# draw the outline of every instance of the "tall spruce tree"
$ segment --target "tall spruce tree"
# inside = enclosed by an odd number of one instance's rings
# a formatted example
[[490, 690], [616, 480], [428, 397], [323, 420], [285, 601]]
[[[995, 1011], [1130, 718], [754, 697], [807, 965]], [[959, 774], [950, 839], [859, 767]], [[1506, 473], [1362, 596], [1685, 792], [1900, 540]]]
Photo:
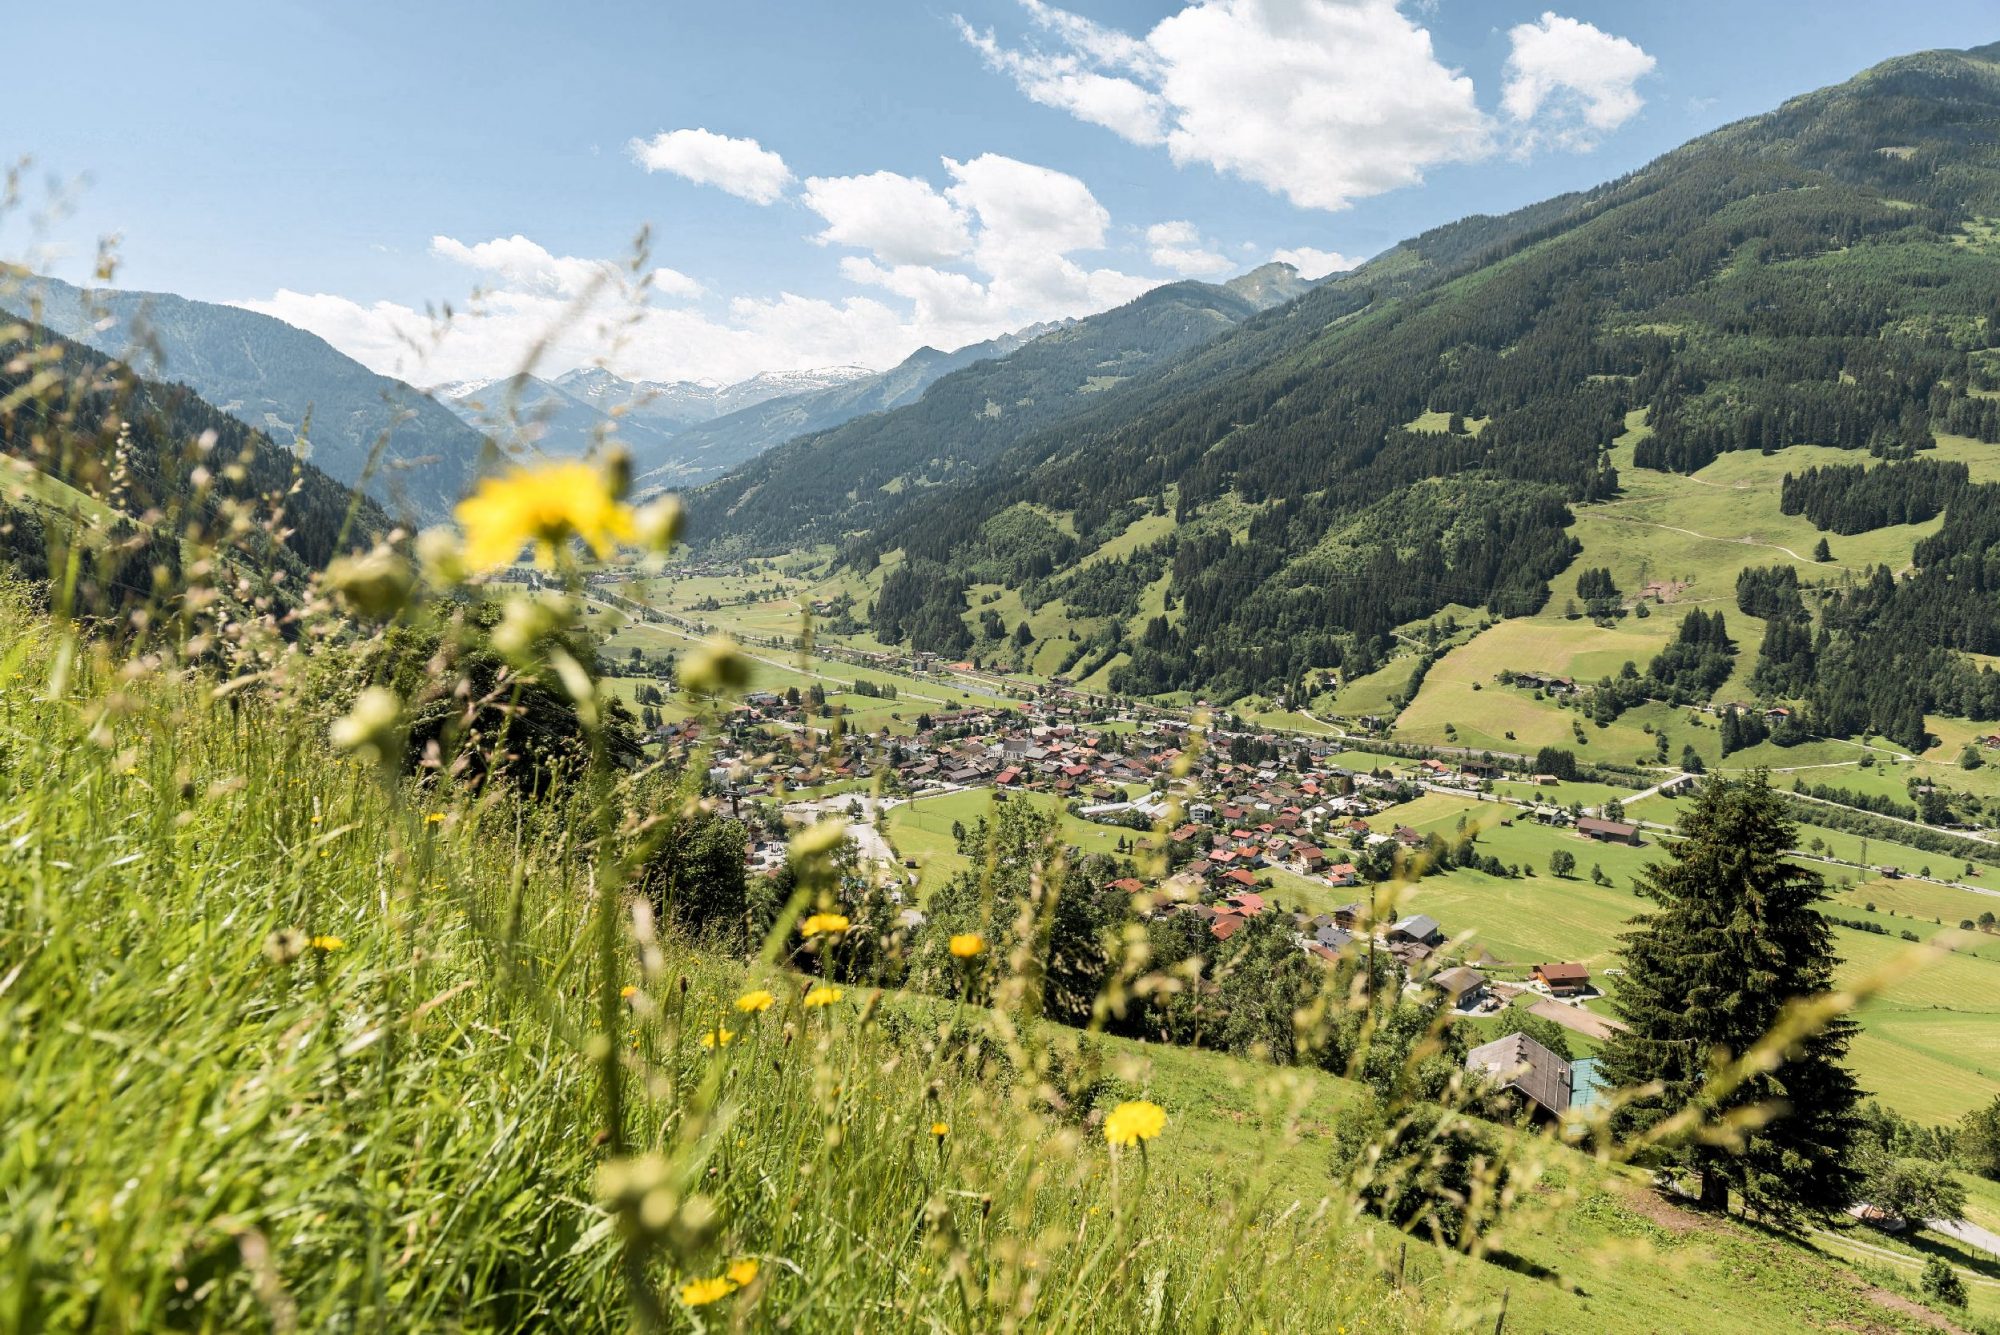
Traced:
[[1743, 1054], [1773, 1029], [1788, 1002], [1831, 990], [1837, 960], [1828, 925], [1816, 907], [1826, 890], [1818, 873], [1784, 859], [1795, 832], [1762, 770], [1742, 781], [1709, 780], [1679, 824], [1684, 838], [1638, 880], [1638, 889], [1658, 907], [1634, 920], [1636, 930], [1625, 935], [1625, 967], [1613, 999], [1629, 1028], [1605, 1050], [1605, 1075], [1619, 1088], [1660, 1082], [1662, 1093], [1622, 1108], [1615, 1125], [1623, 1135], [1642, 1131], [1694, 1104], [1709, 1128], [1734, 1111], [1762, 1105], [1778, 1113], [1735, 1145], [1696, 1135], [1670, 1148], [1680, 1167], [1697, 1177], [1702, 1205], [1724, 1210], [1733, 1189], [1744, 1205], [1771, 1216], [1832, 1212], [1849, 1203], [1859, 1177], [1850, 1148], [1859, 1127], [1859, 1087], [1841, 1063], [1857, 1026], [1841, 1017], [1799, 1042], [1779, 1066], [1717, 1095], [1708, 1088], [1715, 1062]]

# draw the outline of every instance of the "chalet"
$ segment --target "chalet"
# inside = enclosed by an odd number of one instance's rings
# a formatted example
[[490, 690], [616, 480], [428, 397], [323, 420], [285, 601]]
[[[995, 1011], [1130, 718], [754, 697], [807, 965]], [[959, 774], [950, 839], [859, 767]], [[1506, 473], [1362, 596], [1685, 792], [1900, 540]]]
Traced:
[[1426, 915], [1414, 914], [1401, 919], [1392, 926], [1386, 935], [1391, 943], [1404, 942], [1434, 947], [1445, 939], [1441, 925], [1434, 919]]
[[1531, 775], [1530, 782], [1540, 786], [1557, 786], [1561, 781], [1556, 775], [1543, 773]]
[[1460, 773], [1470, 777], [1484, 779], [1498, 779], [1501, 775], [1500, 767], [1492, 762], [1481, 760], [1466, 760], [1460, 767]]
[[[1226, 881], [1245, 888], [1255, 887], [1258, 883], [1252, 874], [1239, 868], [1223, 873], [1221, 880]], [[1258, 906], [1261, 907], [1261, 899]]]
[[1107, 888], [1129, 894], [1141, 893], [1145, 887], [1137, 878], [1125, 877], [1112, 882]]
[[1577, 819], [1576, 826], [1578, 833], [1597, 842], [1616, 842], [1636, 846], [1640, 844], [1639, 829], [1635, 824], [1587, 816]]
[[1353, 934], [1335, 925], [1329, 924], [1318, 927], [1312, 934], [1312, 940], [1317, 944], [1328, 949], [1337, 951], [1349, 945], [1353, 940]]
[[1387, 948], [1389, 954], [1399, 962], [1406, 974], [1416, 974], [1427, 964], [1434, 952], [1432, 947], [1421, 943], [1404, 941], [1391, 944]]
[[1324, 852], [1316, 846], [1308, 844], [1298, 846], [1295, 851], [1296, 861], [1306, 874], [1315, 874], [1320, 872], [1326, 867], [1326, 858]]
[[1358, 880], [1358, 869], [1351, 863], [1340, 863], [1327, 868], [1325, 872], [1325, 878], [1331, 885], [1344, 888], [1355, 885]]
[[1537, 1120], [1561, 1119], [1572, 1106], [1572, 1065], [1526, 1034], [1514, 1033], [1472, 1049], [1465, 1058], [1466, 1069], [1489, 1080], [1496, 1089], [1511, 1093], [1525, 1102], [1532, 1117]]
[[1405, 848], [1412, 849], [1423, 846], [1425, 840], [1424, 836], [1408, 826], [1398, 825], [1393, 833], [1393, 837], [1397, 843]]
[[1000, 771], [995, 777], [995, 783], [1001, 786], [1011, 786], [1019, 783], [1023, 773], [1017, 768], [1011, 766]]
[[1430, 985], [1445, 996], [1454, 1007], [1463, 1010], [1475, 1009], [1486, 997], [1486, 979], [1476, 970], [1461, 966], [1439, 972], [1429, 980]]
[[1544, 985], [1556, 996], [1572, 996], [1579, 995], [1589, 989], [1589, 974], [1586, 966], [1579, 963], [1542, 963], [1535, 965], [1531, 971], [1531, 977]]
[[1345, 929], [1353, 929], [1361, 922], [1366, 912], [1366, 906], [1357, 902], [1336, 907], [1332, 915], [1337, 925]]
[[1253, 892], [1246, 891], [1230, 894], [1225, 903], [1245, 916], [1254, 916], [1262, 912], [1266, 906], [1265, 901], [1261, 895]]
[[1210, 923], [1210, 932], [1217, 941], [1226, 941], [1245, 925], [1246, 919], [1239, 915], [1231, 913], [1217, 912]]
[[1544, 691], [1555, 694], [1574, 694], [1577, 690], [1574, 679], [1536, 672], [1517, 672], [1513, 674], [1514, 684]]

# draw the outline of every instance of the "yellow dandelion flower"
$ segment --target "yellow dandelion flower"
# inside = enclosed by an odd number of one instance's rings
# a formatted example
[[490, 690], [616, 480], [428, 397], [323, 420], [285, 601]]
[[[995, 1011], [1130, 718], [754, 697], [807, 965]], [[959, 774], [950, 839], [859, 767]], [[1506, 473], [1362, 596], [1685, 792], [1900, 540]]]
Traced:
[[744, 1258], [734, 1262], [727, 1268], [726, 1277], [738, 1287], [746, 1287], [756, 1279], [760, 1269], [760, 1262], [754, 1258]]
[[810, 937], [822, 934], [841, 934], [847, 932], [851, 925], [849, 918], [844, 915], [836, 913], [816, 913], [805, 919], [801, 926], [801, 931], [804, 936]]
[[767, 989], [756, 989], [747, 992], [735, 999], [734, 1006], [741, 1013], [757, 1013], [766, 1010], [774, 1004], [775, 995]]
[[445, 814], [441, 812], [434, 812], [426, 815], [426, 824], [437, 824], [442, 823], [445, 819]]
[[1104, 1131], [1107, 1141], [1114, 1146], [1130, 1146], [1155, 1138], [1164, 1130], [1167, 1118], [1165, 1110], [1158, 1105], [1147, 1101], [1128, 1101], [1118, 1105], [1105, 1119]]
[[346, 944], [341, 937], [334, 935], [318, 935], [311, 938], [310, 943], [311, 947], [320, 951], [330, 953], [345, 949]]
[[695, 1307], [708, 1305], [728, 1296], [738, 1287], [726, 1276], [716, 1276], [709, 1278], [692, 1280], [680, 1286], [678, 1292], [681, 1300], [686, 1306]]
[[719, 1027], [702, 1035], [700, 1043], [703, 1048], [714, 1049], [726, 1046], [735, 1039], [735, 1032]]
[[545, 565], [560, 544], [573, 537], [581, 538], [602, 558], [611, 555], [617, 542], [634, 539], [633, 512], [614, 493], [607, 475], [588, 462], [569, 460], [516, 469], [504, 476], [483, 481], [473, 495], [458, 505], [455, 514], [466, 535], [465, 560], [475, 570], [488, 570], [512, 563], [531, 542]]
[[623, 986], [620, 991], [621, 998], [628, 1001], [638, 994], [639, 990], [637, 986], [628, 984]]
[[931, 1126], [931, 1135], [941, 1139], [949, 1135], [950, 1130], [949, 1123], [942, 1121], [936, 1121]]
[[803, 1004], [810, 1009], [832, 1005], [840, 1000], [845, 993], [840, 987], [828, 985], [820, 985], [812, 988], [805, 997]]
[[949, 943], [950, 954], [961, 959], [972, 959], [984, 953], [988, 946], [983, 936], [977, 933], [964, 933], [951, 936]]

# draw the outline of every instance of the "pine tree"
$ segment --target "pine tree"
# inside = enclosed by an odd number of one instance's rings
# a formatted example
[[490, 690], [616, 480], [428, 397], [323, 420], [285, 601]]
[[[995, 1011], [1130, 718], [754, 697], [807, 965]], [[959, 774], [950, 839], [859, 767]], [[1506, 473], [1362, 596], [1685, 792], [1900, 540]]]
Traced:
[[1623, 1135], [1651, 1128], [1692, 1104], [1699, 1107], [1707, 1129], [1750, 1107], [1778, 1113], [1760, 1128], [1751, 1120], [1737, 1144], [1724, 1137], [1687, 1136], [1669, 1149], [1681, 1166], [1697, 1177], [1703, 1206], [1726, 1209], [1732, 1188], [1746, 1205], [1768, 1214], [1830, 1213], [1846, 1206], [1859, 1179], [1852, 1152], [1860, 1090], [1841, 1062], [1857, 1026], [1839, 1017], [1802, 1039], [1775, 1070], [1749, 1078], [1717, 1097], [1705, 1091], [1716, 1063], [1744, 1053], [1771, 1031], [1790, 1002], [1828, 993], [1838, 964], [1829, 927], [1816, 908], [1826, 889], [1818, 873], [1783, 859], [1796, 834], [1763, 770], [1744, 781], [1709, 780], [1681, 822], [1682, 841], [1639, 879], [1638, 889], [1658, 907], [1635, 920], [1615, 1001], [1629, 1028], [1605, 1049], [1605, 1076], [1621, 1088], [1661, 1082], [1663, 1093], [1628, 1105], [1616, 1120]]

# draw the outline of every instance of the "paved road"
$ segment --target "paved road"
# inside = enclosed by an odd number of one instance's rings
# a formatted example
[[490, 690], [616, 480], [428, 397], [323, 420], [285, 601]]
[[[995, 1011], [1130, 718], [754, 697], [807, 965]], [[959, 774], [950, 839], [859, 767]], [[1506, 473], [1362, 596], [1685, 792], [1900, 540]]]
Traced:
[[[1933, 1232], [1949, 1237], [2000, 1258], [2000, 1234], [1964, 1220], [1930, 1220], [1923, 1226]], [[1814, 1230], [1824, 1236], [1835, 1238], [1851, 1246], [1904, 1263], [1915, 1263], [1913, 1259], [1904, 1254], [1856, 1239], [1851, 1236]], [[1992, 1287], [2000, 1287], [2000, 1281], [1982, 1278], [1962, 1269], [1961, 1274], [1970, 1281]], [[1846, 1210], [1849, 1215], [1860, 1218], [1872, 1208], [1858, 1202]]]
[[1927, 1224], [1931, 1230], [1952, 1238], [2000, 1258], [2000, 1233], [1965, 1221], [1934, 1221]]

